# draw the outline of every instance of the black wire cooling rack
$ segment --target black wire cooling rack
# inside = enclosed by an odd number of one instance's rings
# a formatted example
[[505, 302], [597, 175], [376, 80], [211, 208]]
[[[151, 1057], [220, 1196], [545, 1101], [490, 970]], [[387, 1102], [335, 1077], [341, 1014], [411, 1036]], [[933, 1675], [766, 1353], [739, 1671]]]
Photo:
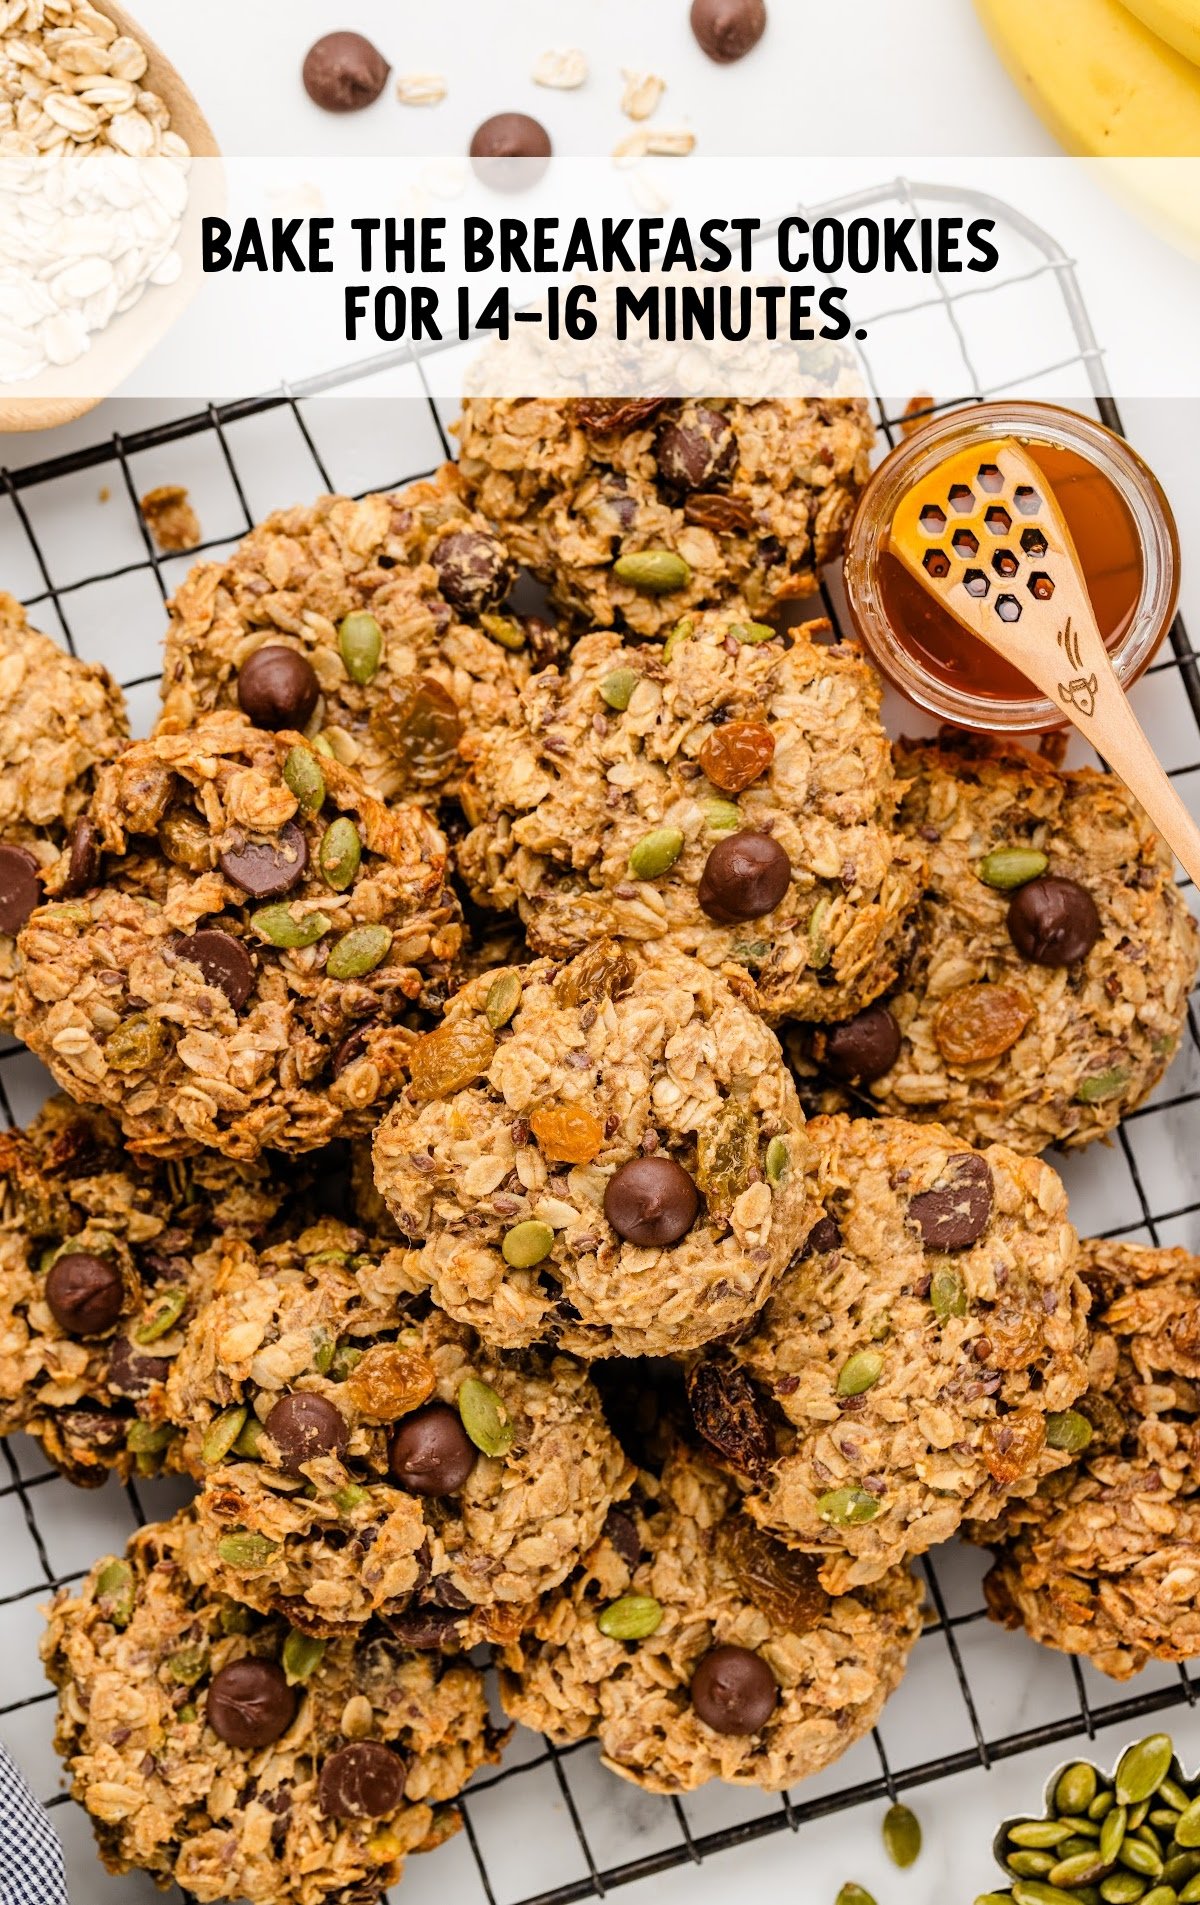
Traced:
[[[324, 489], [392, 489], [425, 474], [453, 449], [423, 366], [437, 345], [394, 352], [295, 386], [87, 440], [55, 456], [0, 469], [0, 579], [23, 573], [33, 618], [78, 653], [106, 660], [149, 721], [155, 698], [161, 606], [192, 560], [227, 549], [274, 504]], [[1041, 1653], [1033, 1673], [1050, 1685], [1050, 1712], [1016, 1726], [979, 1687], [982, 1561], [954, 1545], [922, 1560], [931, 1614], [907, 1680], [922, 1692], [898, 1751], [889, 1729], [890, 1705], [873, 1737], [830, 1773], [784, 1797], [725, 1792], [723, 1805], [637, 1795], [597, 1769], [594, 1746], [557, 1750], [524, 1734], [497, 1773], [475, 1781], [462, 1804], [465, 1831], [440, 1893], [493, 1905], [566, 1905], [822, 1818], [1196, 1701], [1197, 1688], [1185, 1668], [1152, 1670], [1135, 1690], [1120, 1691], [1076, 1662]], [[994, 396], [1059, 391], [1118, 431], [1122, 426], [1069, 254], [1024, 214], [981, 194], [899, 180], [807, 211], [843, 216], [896, 209], [919, 216], [941, 209], [994, 217], [1021, 261], [1000, 283], [948, 284], [939, 277], [913, 301], [855, 309], [869, 336], [859, 351], [883, 436], [890, 447], [912, 414], [902, 397], [927, 389], [930, 414]], [[1174, 1196], [1179, 1160], [1191, 1157], [1200, 1084], [1200, 1036], [1193, 1006], [1185, 1049], [1153, 1103], [1125, 1121], [1098, 1177], [1074, 1156], [1061, 1164], [1080, 1228], [1200, 1248], [1200, 1200]], [[0, 1465], [0, 1584], [25, 1545], [31, 1577], [0, 1593], [0, 1614], [22, 1638], [34, 1633], [33, 1608], [146, 1518], [154, 1486], [83, 1497], [50, 1471], [32, 1444], [14, 1438]], [[1200, 666], [1181, 619], [1139, 691], [1143, 712], [1177, 781], [1200, 774]], [[170, 480], [223, 487], [219, 534], [181, 561], [157, 552], [136, 506], [149, 472], [163, 481], [162, 451], [170, 451]], [[64, 1806], [48, 1753], [54, 1698], [19, 1670], [0, 1624], [0, 1726], [52, 1806]], [[9, 1124], [29, 1117], [47, 1081], [13, 1041], [0, 1041], [0, 1110]], [[103, 500], [129, 513], [107, 541], [109, 560], [85, 563], [72, 543], [72, 512]], [[395, 432], [398, 467], [363, 470], [361, 448]], [[357, 416], [331, 448], [332, 398], [354, 391]], [[531, 1852], [552, 1817], [566, 1841], [550, 1861]], [[934, 1723], [958, 1744], [924, 1758]], [[147, 626], [128, 625], [132, 586], [140, 588]], [[1002, 1654], [1030, 1642], [988, 1631], [984, 1637]], [[550, 1866], [555, 1882], [530, 1892], [527, 1877]], [[1005, 298], [1020, 321], [996, 323], [995, 305]], [[825, 611], [837, 621], [837, 596], [824, 586]], [[999, 336], [1008, 339], [1006, 362], [995, 363]], [[1155, 726], [1169, 717], [1169, 749]], [[63, 1538], [83, 1517], [87, 1535]]]

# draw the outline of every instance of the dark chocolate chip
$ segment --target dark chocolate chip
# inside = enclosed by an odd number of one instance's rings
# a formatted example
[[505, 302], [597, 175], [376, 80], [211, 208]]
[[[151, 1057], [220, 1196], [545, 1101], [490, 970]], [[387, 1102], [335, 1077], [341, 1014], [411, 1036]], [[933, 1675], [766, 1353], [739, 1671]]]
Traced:
[[124, 1298], [124, 1284], [119, 1268], [109, 1260], [87, 1252], [73, 1252], [59, 1256], [46, 1277], [45, 1296], [52, 1313], [62, 1329], [72, 1336], [83, 1337], [99, 1335], [112, 1328], [121, 1314]]
[[302, 729], [313, 714], [320, 692], [318, 679], [310, 663], [294, 648], [280, 644], [267, 644], [252, 652], [240, 669], [237, 684], [238, 702], [243, 712], [257, 728], [273, 732], [283, 729]]
[[344, 1418], [336, 1406], [325, 1397], [311, 1392], [296, 1391], [283, 1396], [272, 1408], [263, 1426], [279, 1453], [281, 1468], [290, 1475], [300, 1476], [304, 1465], [323, 1455], [344, 1453], [347, 1441], [347, 1431]]
[[841, 1247], [843, 1239], [841, 1230], [835, 1219], [826, 1215], [817, 1220], [808, 1235], [801, 1255], [806, 1257], [816, 1254], [821, 1254]]
[[318, 1809], [325, 1817], [354, 1817], [379, 1818], [395, 1811], [403, 1799], [406, 1780], [405, 1762], [395, 1751], [380, 1742], [365, 1740], [354, 1742], [337, 1750], [322, 1765], [317, 1791]]
[[308, 862], [308, 846], [302, 830], [294, 821], [287, 821], [275, 840], [250, 840], [239, 832], [231, 837], [231, 844], [219, 854], [219, 866], [235, 885], [255, 899], [275, 897], [291, 891], [303, 878]]
[[503, 545], [498, 539], [473, 530], [457, 530], [442, 538], [433, 549], [430, 560], [437, 574], [442, 595], [463, 614], [474, 616], [493, 608], [503, 601], [513, 583], [515, 574]]
[[534, 185], [543, 176], [553, 149], [549, 135], [539, 121], [523, 113], [505, 112], [490, 117], [477, 128], [469, 147], [471, 160], [485, 162], [474, 167], [478, 177], [493, 188], [504, 191], [518, 191]]
[[693, 0], [690, 17], [693, 34], [703, 51], [717, 63], [732, 63], [744, 57], [761, 39], [767, 23], [765, 0]]
[[253, 986], [255, 973], [254, 961], [243, 942], [223, 930], [205, 928], [181, 939], [176, 946], [178, 956], [198, 966], [207, 983], [222, 991], [236, 1011], [243, 1005]]
[[867, 1083], [882, 1077], [894, 1064], [900, 1052], [901, 1034], [895, 1018], [885, 1004], [875, 1003], [845, 1022], [827, 1028], [817, 1035], [817, 1052], [820, 1063], [837, 1077], [853, 1083]]
[[631, 1572], [637, 1567], [641, 1556], [641, 1545], [635, 1521], [632, 1515], [625, 1510], [615, 1505], [608, 1509], [602, 1530], [603, 1536], [610, 1542], [620, 1558]]
[[105, 1381], [109, 1392], [132, 1399], [140, 1399], [147, 1395], [156, 1384], [164, 1382], [170, 1373], [171, 1359], [146, 1354], [133, 1345], [128, 1337], [121, 1335], [113, 1338], [110, 1346]]
[[0, 932], [15, 936], [25, 924], [33, 910], [41, 903], [42, 895], [37, 863], [33, 855], [21, 847], [0, 844]]
[[1018, 888], [1008, 906], [1007, 921], [1009, 934], [1019, 954], [1030, 962], [1049, 967], [1068, 966], [1085, 958], [1101, 934], [1101, 922], [1094, 902], [1088, 890], [1073, 880], [1048, 875]]
[[340, 1076], [343, 1071], [363, 1056], [367, 1049], [367, 1036], [375, 1021], [369, 1021], [357, 1027], [340, 1042], [333, 1055], [331, 1065], [334, 1077]]
[[[112, 1411], [86, 1405], [56, 1413], [55, 1421], [66, 1455], [77, 1459], [93, 1456], [101, 1460], [114, 1457], [125, 1449], [129, 1418]], [[89, 1465], [79, 1474], [71, 1478], [84, 1487], [103, 1481], [103, 1471], [97, 1472]]]
[[672, 1159], [654, 1154], [630, 1159], [611, 1176], [604, 1194], [604, 1210], [609, 1223], [622, 1239], [640, 1247], [663, 1247], [678, 1242], [694, 1224], [701, 1205], [696, 1185], [688, 1172]]
[[101, 865], [100, 830], [85, 816], [81, 816], [76, 822], [71, 834], [67, 878], [62, 890], [68, 898], [82, 893], [97, 882]]
[[338, 30], [324, 36], [309, 49], [302, 70], [303, 84], [310, 98], [322, 109], [334, 113], [355, 112], [370, 105], [382, 94], [392, 68], [371, 41], [355, 31]]
[[725, 837], [709, 852], [698, 888], [699, 907], [712, 919], [726, 924], [763, 916], [773, 910], [784, 899], [791, 881], [791, 864], [785, 851], [770, 835], [745, 829]]
[[737, 440], [725, 414], [703, 405], [697, 405], [691, 417], [664, 420], [658, 431], [655, 448], [658, 473], [665, 484], [680, 492], [700, 490], [722, 482], [732, 473], [737, 461]]
[[442, 1403], [432, 1403], [403, 1418], [389, 1441], [388, 1463], [391, 1476], [406, 1492], [429, 1497], [445, 1497], [461, 1489], [474, 1467], [477, 1451], [467, 1434], [457, 1411]]
[[988, 1223], [993, 1205], [994, 1189], [991, 1171], [985, 1159], [977, 1154], [965, 1151], [947, 1159], [943, 1185], [914, 1196], [909, 1202], [909, 1215], [920, 1231], [924, 1248], [928, 1250], [958, 1250], [973, 1244], [982, 1234]]
[[701, 1660], [692, 1678], [690, 1692], [693, 1707], [699, 1719], [721, 1734], [746, 1736], [759, 1732], [774, 1712], [778, 1698], [778, 1686], [770, 1669], [758, 1654], [739, 1646], [723, 1645], [711, 1649]]
[[776, 1454], [774, 1431], [762, 1407], [753, 1382], [743, 1370], [731, 1364], [713, 1360], [698, 1363], [687, 1379], [687, 1394], [695, 1424], [700, 1435], [739, 1471], [754, 1478], [765, 1474]]
[[274, 1662], [248, 1655], [228, 1663], [213, 1676], [204, 1706], [207, 1723], [222, 1741], [238, 1749], [258, 1750], [278, 1740], [287, 1730], [294, 1719], [298, 1697], [288, 1683], [283, 1669]]

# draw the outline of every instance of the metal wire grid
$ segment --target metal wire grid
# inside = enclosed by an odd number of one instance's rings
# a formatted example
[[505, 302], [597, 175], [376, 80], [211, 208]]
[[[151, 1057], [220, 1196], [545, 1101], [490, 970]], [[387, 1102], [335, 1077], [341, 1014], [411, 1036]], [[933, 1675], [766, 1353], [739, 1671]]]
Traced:
[[[932, 1615], [908, 1676], [939, 1690], [947, 1663], [961, 1709], [963, 1745], [925, 1760], [888, 1753], [886, 1712], [870, 1749], [856, 1748], [841, 1766], [856, 1777], [822, 1776], [795, 1796], [739, 1795], [735, 1819], [704, 1831], [695, 1805], [623, 1793], [619, 1806], [657, 1807], [654, 1851], [607, 1861], [594, 1847], [601, 1810], [614, 1802], [615, 1781], [602, 1788], [588, 1775], [596, 1757], [590, 1744], [561, 1750], [526, 1737], [497, 1773], [475, 1781], [462, 1807], [477, 1896], [490, 1905], [565, 1905], [843, 1810], [887, 1799], [924, 1785], [1197, 1700], [1188, 1671], [1144, 1675], [1141, 1690], [1116, 1696], [1078, 1663], [1041, 1654], [1039, 1672], [1069, 1671], [1070, 1702], [1057, 1716], [1007, 1731], [991, 1728], [965, 1661], [975, 1627], [986, 1619], [977, 1577], [968, 1589], [945, 1579], [965, 1554], [953, 1546], [923, 1560]], [[240, 426], [277, 412], [293, 432], [285, 485], [292, 494], [340, 485], [323, 449], [321, 411], [311, 400], [396, 370], [414, 371], [430, 460], [368, 487], [397, 487], [424, 474], [452, 448], [423, 361], [442, 345], [388, 353], [351, 370], [93, 441], [50, 459], [0, 470], [0, 510], [6, 500], [35, 584], [24, 599], [45, 625], [52, 613], [71, 652], [95, 652], [76, 628], [74, 610], [85, 590], [135, 576], [150, 578], [164, 603], [179, 566], [158, 553], [138, 511], [137, 459], [168, 447], [180, 463], [200, 445], [215, 446], [240, 518], [208, 551], [220, 549], [252, 527], [255, 516], [234, 444]], [[1070, 349], [1050, 363], [1029, 364], [1021, 375], [989, 380], [980, 364], [968, 307], [998, 293], [989, 283], [952, 288], [936, 276], [929, 296], [854, 316], [870, 333], [859, 351], [885, 440], [894, 444], [906, 416], [885, 393], [876, 351], [888, 327], [934, 315], [954, 341], [962, 382], [928, 407], [932, 413], [1064, 375], [1081, 373], [1102, 422], [1121, 428], [1070, 256], [1034, 223], [1005, 204], [974, 193], [899, 180], [833, 203], [804, 210], [848, 217], [894, 204], [917, 216], [940, 208], [994, 217], [1026, 246], [1032, 262], [1001, 288], [1052, 287], [1069, 328]], [[1164, 1173], [1146, 1167], [1164, 1132], [1168, 1157], [1180, 1126], [1200, 1097], [1200, 1034], [1193, 1000], [1186, 1052], [1153, 1104], [1132, 1115], [1117, 1134], [1126, 1202], [1118, 1221], [1089, 1227], [1159, 1243], [1200, 1238], [1200, 1196], [1180, 1203], [1158, 1195]], [[140, 542], [136, 554], [59, 582], [37, 523], [37, 498], [86, 471], [107, 476], [127, 499]], [[66, 1568], [46, 1537], [46, 1505], [67, 1493], [69, 1520], [79, 1520], [81, 1498], [51, 1471], [29, 1443], [3, 1445], [0, 1510], [24, 1528], [40, 1577], [0, 1596], [0, 1616], [27, 1610], [62, 1582], [78, 1581], [87, 1563], [81, 1554]], [[515, 1816], [529, 1782], [537, 1782], [539, 1827], [557, 1798], [573, 1839], [575, 1873], [533, 1894], [496, 1873], [494, 1796]], [[1148, 674], [1179, 682], [1189, 714], [1184, 758], [1170, 767], [1178, 780], [1200, 773], [1200, 666], [1181, 620], [1175, 623], [1166, 652]], [[0, 1110], [10, 1125], [42, 1094], [28, 1058], [8, 1040], [0, 1043]], [[0, 1723], [9, 1729], [39, 1714], [48, 1735], [52, 1694], [42, 1690], [9, 1700], [7, 1670], [0, 1679]], [[126, 692], [153, 694], [159, 674], [154, 669], [125, 678]], [[135, 1523], [146, 1520], [146, 1504], [132, 1482], [124, 1492]], [[122, 1537], [111, 1525], [97, 1535], [89, 1554]], [[944, 358], [926, 368], [943, 385], [949, 368]], [[825, 611], [837, 621], [837, 600], [823, 584]], [[1074, 1158], [1064, 1161], [1068, 1185], [1081, 1174]], [[16, 559], [16, 550], [0, 551], [5, 572]], [[1150, 1145], [1139, 1142], [1139, 1125], [1156, 1133]], [[67, 1803], [61, 1791], [47, 1796], [52, 1807]], [[310, 459], [312, 470], [296, 468], [295, 455]], [[1006, 1651], [1020, 1642], [996, 1637]]]

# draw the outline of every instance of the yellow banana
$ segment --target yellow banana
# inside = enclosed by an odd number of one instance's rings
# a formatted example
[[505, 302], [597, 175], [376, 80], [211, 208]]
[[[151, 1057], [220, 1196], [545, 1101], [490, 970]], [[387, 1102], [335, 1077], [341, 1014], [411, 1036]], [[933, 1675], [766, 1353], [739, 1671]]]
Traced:
[[1194, 64], [1200, 65], [1200, 0], [1124, 0], [1124, 4], [1155, 34]]

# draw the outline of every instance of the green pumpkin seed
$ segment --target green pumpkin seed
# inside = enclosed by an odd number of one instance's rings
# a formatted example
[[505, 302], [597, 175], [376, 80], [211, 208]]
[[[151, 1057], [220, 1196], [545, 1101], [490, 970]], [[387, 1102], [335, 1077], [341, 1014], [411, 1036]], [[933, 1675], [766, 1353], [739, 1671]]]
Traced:
[[663, 1617], [663, 1607], [654, 1597], [629, 1592], [607, 1605], [596, 1617], [596, 1626], [607, 1637], [622, 1640], [637, 1640], [649, 1637], [657, 1630]]
[[506, 649], [515, 652], [521, 650], [525, 645], [525, 634], [519, 623], [515, 619], [493, 612], [484, 612], [478, 618], [481, 627], [488, 636]]
[[328, 976], [337, 980], [351, 980], [363, 977], [380, 966], [387, 957], [393, 941], [393, 933], [389, 928], [376, 924], [353, 927], [336, 941], [326, 961], [325, 970]]
[[1001, 1893], [993, 1892], [977, 1895], [973, 1905], [1012, 1905], [1012, 1894], [1007, 1892]]
[[1088, 1104], [1102, 1103], [1121, 1093], [1129, 1082], [1130, 1074], [1127, 1068], [1120, 1066], [1113, 1066], [1084, 1079], [1077, 1088], [1075, 1095], [1076, 1101]]
[[741, 816], [737, 805], [730, 801], [714, 797], [704, 800], [703, 805], [707, 828], [711, 831], [721, 833], [736, 830], [741, 825]]
[[319, 911], [312, 911], [296, 917], [287, 902], [278, 902], [255, 910], [250, 919], [251, 927], [271, 945], [288, 950], [305, 948], [313, 944], [331, 929], [331, 919]]
[[514, 1015], [522, 995], [522, 981], [515, 972], [506, 972], [499, 975], [490, 985], [485, 999], [484, 1012], [488, 1024], [493, 1031], [498, 1031], [510, 1022]]
[[1049, 862], [1047, 856], [1041, 850], [1017, 848], [1000, 848], [992, 851], [981, 860], [977, 868], [978, 877], [991, 887], [1006, 891], [1022, 886], [1046, 872]]
[[367, 1490], [359, 1484], [350, 1484], [334, 1492], [333, 1499], [341, 1514], [350, 1514], [367, 1496]]
[[245, 1405], [235, 1405], [227, 1408], [214, 1419], [201, 1444], [201, 1459], [206, 1467], [216, 1466], [231, 1452], [246, 1422], [249, 1411]]
[[1145, 1798], [1130, 1808], [1127, 1827], [1127, 1831], [1132, 1832], [1140, 1827], [1147, 1815], [1149, 1808], [1149, 1798]]
[[527, 1220], [515, 1226], [506, 1233], [501, 1244], [501, 1253], [505, 1261], [515, 1268], [521, 1269], [530, 1268], [543, 1261], [553, 1248], [554, 1232], [550, 1226], [537, 1220]]
[[765, 1155], [765, 1171], [767, 1179], [771, 1184], [782, 1184], [787, 1178], [790, 1160], [789, 1152], [786, 1140], [779, 1135], [769, 1140]]
[[1079, 1893], [1074, 1891], [1068, 1891], [1039, 1880], [1019, 1880], [1013, 1885], [1012, 1898], [1015, 1905], [1079, 1905]]
[[222, 1633], [245, 1635], [252, 1630], [254, 1618], [250, 1610], [236, 1603], [227, 1600], [222, 1603], [219, 1612], [219, 1621]]
[[732, 624], [728, 631], [739, 643], [757, 645], [775, 638], [777, 631], [767, 624], [758, 622]]
[[1101, 1897], [1109, 1905], [1136, 1905], [1146, 1891], [1146, 1881], [1127, 1871], [1117, 1871], [1102, 1880], [1099, 1887]]
[[1164, 1803], [1182, 1813], [1187, 1810], [1191, 1802], [1188, 1794], [1172, 1778], [1168, 1777], [1161, 1781], [1157, 1790]]
[[638, 672], [630, 668], [620, 668], [609, 673], [601, 682], [599, 692], [605, 704], [617, 712], [626, 710], [640, 679]]
[[825, 921], [831, 909], [831, 900], [824, 895], [814, 906], [809, 918], [807, 930], [809, 945], [809, 964], [815, 970], [821, 970], [828, 965], [832, 950], [824, 931]]
[[293, 747], [288, 751], [282, 770], [285, 783], [296, 798], [302, 811], [310, 817], [318, 813], [323, 805], [326, 795], [324, 778], [315, 757], [307, 748]]
[[1096, 1848], [1092, 1847], [1085, 1852], [1062, 1860], [1054, 1866], [1048, 1876], [1050, 1882], [1068, 1889], [1100, 1879], [1106, 1873], [1107, 1865], [1099, 1856]]
[[166, 1335], [178, 1320], [187, 1306], [188, 1294], [187, 1289], [175, 1287], [162, 1290], [144, 1320], [134, 1331], [134, 1340], [140, 1345], [147, 1345]]
[[847, 1882], [839, 1891], [835, 1905], [876, 1905], [875, 1898], [856, 1882]]
[[109, 1561], [101, 1570], [96, 1580], [96, 1601], [104, 1616], [115, 1628], [124, 1629], [132, 1618], [135, 1600], [133, 1572], [128, 1563], [122, 1560]]
[[1168, 1885], [1155, 1885], [1152, 1889], [1143, 1894], [1142, 1905], [1177, 1905], [1177, 1895], [1174, 1889]]
[[1128, 1823], [1128, 1812], [1125, 1806], [1114, 1807], [1103, 1821], [1099, 1843], [1100, 1853], [1105, 1863], [1110, 1864], [1115, 1861], [1126, 1834]]
[[326, 1650], [326, 1642], [291, 1629], [285, 1639], [281, 1653], [281, 1663], [288, 1683], [293, 1685], [307, 1681], [318, 1666]]
[[817, 1499], [816, 1508], [821, 1519], [835, 1526], [857, 1526], [871, 1521], [879, 1511], [879, 1502], [865, 1491], [851, 1487], [826, 1492]]
[[245, 1422], [233, 1446], [233, 1452], [244, 1459], [255, 1460], [260, 1459], [259, 1445], [265, 1431], [263, 1425], [253, 1413], [249, 1413]]
[[339, 1382], [345, 1381], [361, 1360], [364, 1352], [360, 1349], [349, 1344], [339, 1344], [332, 1360], [329, 1373], [332, 1380]]
[[312, 1363], [315, 1370], [323, 1375], [328, 1373], [336, 1347], [336, 1339], [329, 1331], [317, 1327], [311, 1333], [313, 1348]]
[[209, 1659], [208, 1645], [198, 1643], [181, 1649], [170, 1657], [166, 1665], [171, 1677], [180, 1684], [193, 1687], [206, 1671]]
[[325, 882], [335, 891], [345, 891], [353, 882], [360, 867], [362, 848], [361, 838], [353, 820], [341, 815], [326, 830], [319, 845], [318, 858], [320, 869]]
[[1084, 1854], [1090, 1854], [1093, 1859], [1097, 1857], [1097, 1848], [1094, 1841], [1080, 1835], [1072, 1834], [1057, 1850], [1057, 1856], [1060, 1861]]
[[1200, 1874], [1197, 1874], [1186, 1882], [1179, 1894], [1180, 1905], [1195, 1905], [1195, 1901], [1200, 1901]]
[[1146, 1820], [1139, 1824], [1136, 1830], [1136, 1836], [1144, 1843], [1150, 1846], [1161, 1858], [1163, 1850], [1162, 1842], [1152, 1825]]
[[882, 1823], [882, 1836], [885, 1849], [895, 1865], [905, 1869], [915, 1863], [921, 1850], [922, 1834], [920, 1823], [914, 1812], [904, 1804], [896, 1803], [889, 1808]]
[[1149, 1736], [1126, 1749], [1117, 1765], [1115, 1782], [1118, 1804], [1133, 1806], [1148, 1800], [1157, 1791], [1161, 1781], [1169, 1776], [1174, 1753], [1171, 1737], [1162, 1733]]
[[198, 1709], [195, 1704], [188, 1702], [179, 1708], [175, 1716], [176, 1723], [182, 1725], [193, 1724], [198, 1718]]
[[1008, 1829], [1008, 1840], [1017, 1847], [1044, 1849], [1057, 1847], [1070, 1836], [1071, 1829], [1064, 1822], [1053, 1820], [1032, 1819], [1019, 1822]]
[[487, 1456], [502, 1457], [512, 1445], [515, 1431], [502, 1399], [492, 1387], [477, 1378], [468, 1377], [459, 1388], [457, 1399], [458, 1410], [464, 1427], [472, 1442]]
[[323, 758], [330, 759], [336, 759], [335, 749], [326, 733], [320, 732], [312, 738], [311, 745], [314, 752]]
[[1148, 1818], [1149, 1824], [1159, 1830], [1173, 1835], [1181, 1815], [1177, 1809], [1170, 1807], [1159, 1807], [1150, 1811]]
[[110, 1034], [104, 1044], [104, 1059], [110, 1069], [125, 1072], [149, 1070], [159, 1064], [165, 1056], [168, 1045], [167, 1034], [159, 1021], [143, 1015], [136, 1015], [123, 1021]]
[[947, 1267], [937, 1270], [931, 1278], [929, 1293], [930, 1304], [939, 1321], [944, 1322], [950, 1318], [966, 1316], [968, 1309], [968, 1294], [962, 1278], [955, 1269]]
[[228, 1535], [219, 1539], [217, 1543], [217, 1551], [221, 1560], [231, 1567], [251, 1570], [263, 1568], [280, 1547], [280, 1543], [263, 1535], [247, 1531]]
[[1074, 1835], [1082, 1837], [1091, 1842], [1098, 1841], [1100, 1833], [1099, 1825], [1084, 1815], [1069, 1815], [1059, 1822], [1068, 1826]]
[[658, 878], [673, 866], [683, 849], [684, 837], [680, 830], [668, 827], [653, 830], [642, 837], [633, 847], [628, 860], [629, 871], [635, 878], [649, 880]]
[[1045, 1878], [1052, 1871], [1057, 1859], [1057, 1853], [1037, 1850], [1016, 1850], [1008, 1854], [1003, 1863], [1011, 1876], [1025, 1878]]
[[1077, 1762], [1065, 1769], [1057, 1783], [1054, 1796], [1054, 1804], [1060, 1815], [1085, 1814], [1096, 1794], [1097, 1778], [1095, 1768], [1086, 1762]]
[[367, 685], [373, 678], [379, 669], [383, 645], [383, 632], [379, 623], [373, 615], [364, 611], [355, 611], [345, 617], [340, 624], [338, 634], [340, 653], [348, 675], [357, 685]]
[[1049, 1413], [1046, 1419], [1046, 1441], [1048, 1446], [1059, 1451], [1077, 1454], [1086, 1449], [1093, 1437], [1093, 1429], [1091, 1423], [1077, 1411], [1070, 1409], [1063, 1411]]
[[613, 572], [617, 579], [644, 593], [658, 595], [676, 591], [687, 586], [692, 576], [691, 567], [682, 557], [665, 549], [653, 549], [620, 556], [613, 565]]
[[40, 919], [44, 922], [51, 921], [59, 925], [87, 926], [91, 924], [91, 913], [88, 905], [67, 902], [45, 905], [40, 910]]
[[1126, 1838], [1117, 1856], [1120, 1862], [1134, 1872], [1156, 1880], [1162, 1878], [1163, 1868], [1162, 1858], [1149, 1846], [1138, 1838]]
[[840, 1397], [853, 1397], [865, 1393], [880, 1379], [884, 1365], [884, 1358], [879, 1352], [863, 1350], [854, 1354], [842, 1365], [835, 1390]]
[[664, 645], [663, 654], [663, 662], [669, 662], [676, 650], [691, 639], [694, 632], [694, 623], [690, 617], [684, 617], [677, 623], [668, 636]]
[[1094, 1821], [1102, 1821], [1113, 1808], [1116, 1802], [1114, 1793], [1111, 1789], [1105, 1788], [1100, 1791], [1087, 1809], [1088, 1817]]
[[1187, 1849], [1200, 1847], [1200, 1796], [1190, 1802], [1179, 1818], [1175, 1828], [1175, 1838], [1178, 1845]]
[[139, 1456], [157, 1455], [164, 1451], [173, 1439], [176, 1432], [172, 1425], [166, 1424], [156, 1426], [140, 1421], [134, 1421], [126, 1432], [126, 1445], [129, 1451]]

